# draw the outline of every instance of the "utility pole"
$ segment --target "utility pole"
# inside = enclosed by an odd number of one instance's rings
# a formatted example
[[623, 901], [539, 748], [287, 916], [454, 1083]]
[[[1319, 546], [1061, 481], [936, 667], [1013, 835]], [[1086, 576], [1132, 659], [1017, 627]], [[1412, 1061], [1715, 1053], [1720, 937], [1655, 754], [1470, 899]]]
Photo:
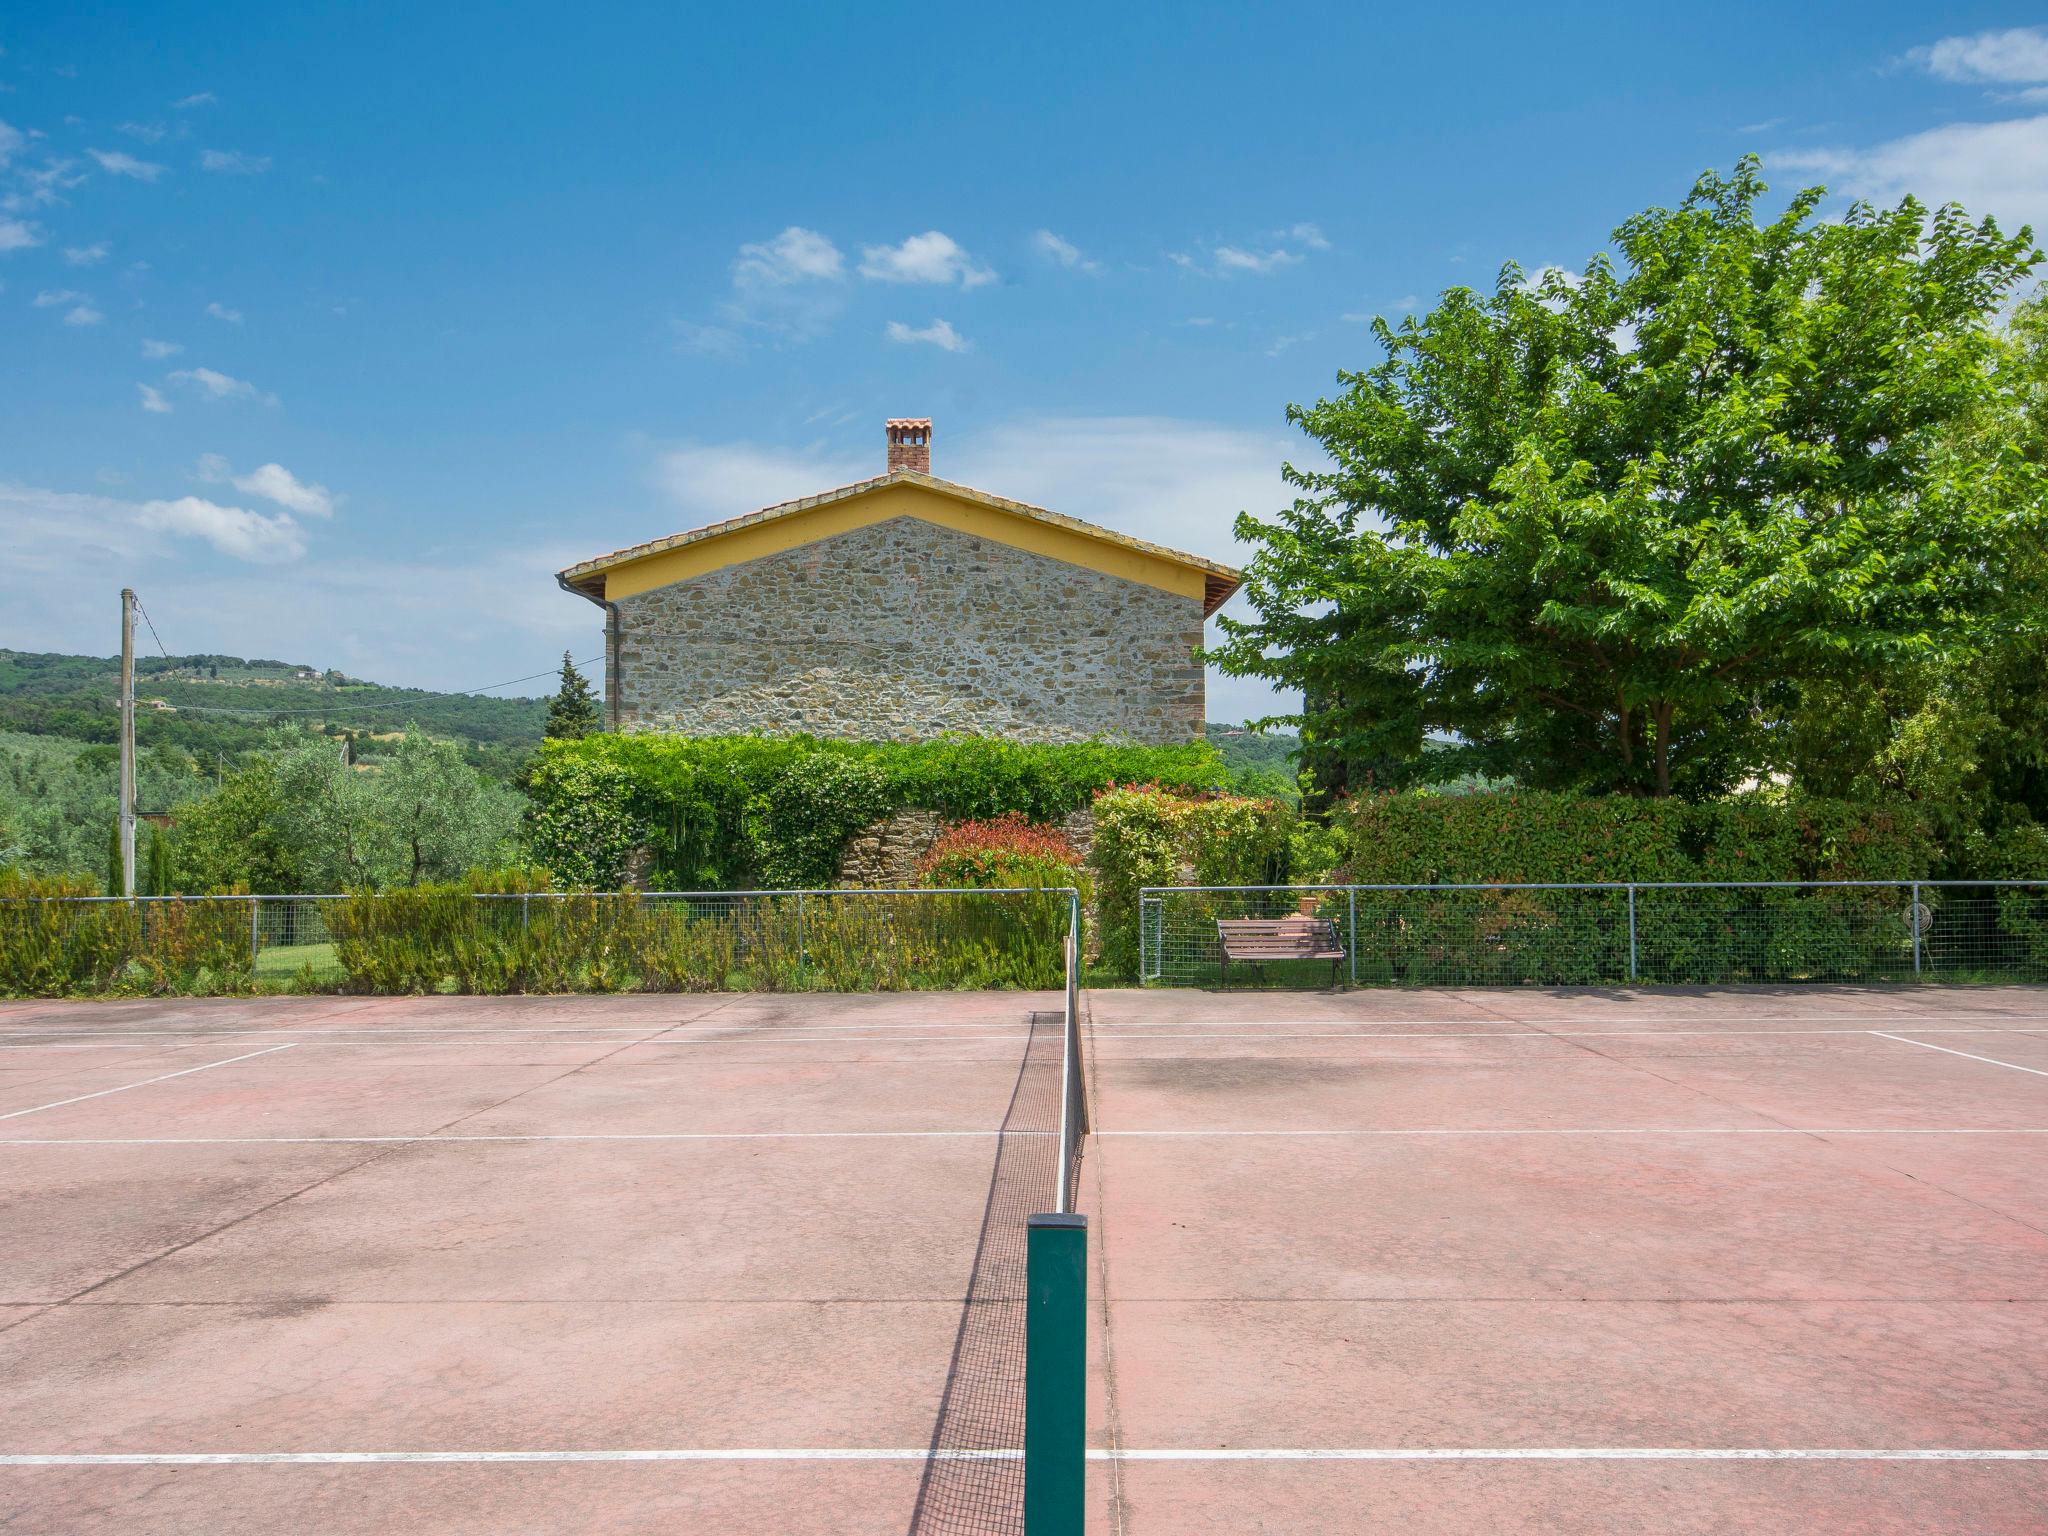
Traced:
[[122, 896], [132, 899], [135, 894], [136, 821], [135, 814], [134, 619], [137, 599], [132, 589], [123, 588], [121, 594], [120, 762], [119, 771], [119, 833], [122, 873]]

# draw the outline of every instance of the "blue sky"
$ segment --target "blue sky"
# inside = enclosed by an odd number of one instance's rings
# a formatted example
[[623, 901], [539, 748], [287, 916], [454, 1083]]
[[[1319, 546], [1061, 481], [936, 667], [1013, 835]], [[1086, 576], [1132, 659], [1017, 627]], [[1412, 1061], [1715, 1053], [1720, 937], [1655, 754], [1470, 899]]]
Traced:
[[[0, 36], [0, 646], [109, 652], [119, 585], [135, 584], [170, 649], [272, 656], [425, 687], [473, 687], [600, 651], [598, 610], [555, 589], [560, 564], [879, 471], [886, 415], [934, 416], [934, 472], [1228, 561], [1235, 513], [1281, 504], [1280, 463], [1308, 452], [1283, 415], [1373, 359], [1364, 318], [1405, 312], [1455, 284], [1490, 286], [1502, 261], [1580, 268], [1622, 218], [1755, 149], [1778, 190], [1823, 181], [1843, 196], [1953, 198], [2012, 223], [2048, 224], [2047, 17], [2008, 6], [1428, 7], [793, 7], [75, 6], [16, 0]], [[1212, 719], [1263, 712], [1262, 689], [1212, 678]]]

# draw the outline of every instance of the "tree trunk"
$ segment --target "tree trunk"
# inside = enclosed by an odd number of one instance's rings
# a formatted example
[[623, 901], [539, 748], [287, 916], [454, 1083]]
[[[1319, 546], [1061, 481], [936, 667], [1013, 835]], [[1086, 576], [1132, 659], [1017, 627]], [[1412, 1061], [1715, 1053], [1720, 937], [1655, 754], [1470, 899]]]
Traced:
[[1655, 731], [1655, 795], [1660, 798], [1668, 797], [1671, 791], [1670, 758], [1670, 741], [1675, 706], [1670, 701], [1659, 701], [1652, 709]]

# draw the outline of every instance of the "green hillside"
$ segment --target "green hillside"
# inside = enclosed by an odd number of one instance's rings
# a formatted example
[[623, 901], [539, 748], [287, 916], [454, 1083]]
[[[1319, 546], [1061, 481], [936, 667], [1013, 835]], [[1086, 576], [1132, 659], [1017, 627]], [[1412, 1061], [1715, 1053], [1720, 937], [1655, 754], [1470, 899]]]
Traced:
[[[1300, 739], [1295, 733], [1279, 731], [1251, 732], [1241, 726], [1209, 722], [1205, 727], [1206, 740], [1215, 748], [1236, 783], [1263, 793], [1293, 800], [1300, 799], [1296, 776]], [[1246, 782], [1246, 773], [1256, 775]]]
[[[273, 727], [285, 725], [356, 738], [359, 754], [376, 756], [384, 739], [412, 724], [428, 734], [458, 743], [478, 766], [504, 777], [539, 739], [546, 712], [545, 698], [450, 695], [390, 686], [282, 661], [216, 655], [136, 658], [137, 736], [139, 746], [177, 749], [208, 765], [259, 747]], [[0, 731], [110, 745], [118, 740], [118, 658], [0, 650]]]

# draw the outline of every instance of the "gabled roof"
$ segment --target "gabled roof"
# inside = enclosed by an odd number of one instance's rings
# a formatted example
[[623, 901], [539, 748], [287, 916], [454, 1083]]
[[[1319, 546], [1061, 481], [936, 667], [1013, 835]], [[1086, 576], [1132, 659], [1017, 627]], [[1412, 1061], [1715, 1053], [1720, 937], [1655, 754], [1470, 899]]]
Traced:
[[561, 587], [598, 603], [605, 602], [608, 576], [622, 568], [687, 547], [715, 541], [764, 524], [800, 517], [815, 510], [898, 485], [915, 487], [1150, 558], [1201, 576], [1205, 617], [1215, 611], [1242, 583], [1242, 574], [1226, 566], [1039, 507], [1014, 501], [917, 471], [901, 470], [772, 506], [706, 526], [620, 549], [570, 566], [556, 574]]

